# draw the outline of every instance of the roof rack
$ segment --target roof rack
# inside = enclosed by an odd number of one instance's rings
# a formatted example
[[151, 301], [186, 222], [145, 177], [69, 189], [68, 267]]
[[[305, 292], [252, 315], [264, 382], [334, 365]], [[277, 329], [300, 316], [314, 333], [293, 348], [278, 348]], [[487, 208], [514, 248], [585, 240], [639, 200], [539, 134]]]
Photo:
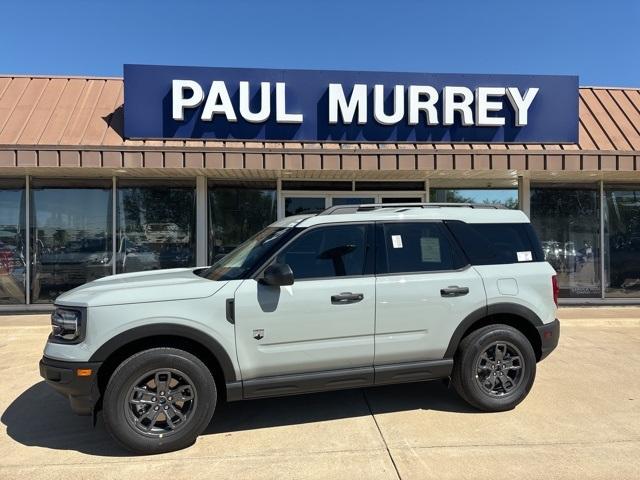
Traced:
[[366, 212], [376, 211], [375, 210], [404, 208], [408, 209], [413, 208], [441, 208], [445, 207], [481, 209], [506, 209], [503, 205], [495, 204], [455, 203], [387, 203], [385, 204], [371, 204], [345, 205], [333, 206], [319, 213], [318, 215], [327, 215], [353, 213]]

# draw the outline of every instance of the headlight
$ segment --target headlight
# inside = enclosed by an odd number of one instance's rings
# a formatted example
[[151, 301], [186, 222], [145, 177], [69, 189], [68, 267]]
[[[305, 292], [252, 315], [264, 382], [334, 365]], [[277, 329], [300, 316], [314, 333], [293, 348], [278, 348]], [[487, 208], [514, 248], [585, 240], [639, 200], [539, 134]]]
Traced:
[[52, 329], [51, 338], [61, 341], [73, 342], [80, 338], [82, 326], [82, 316], [80, 311], [60, 308], [56, 308], [56, 310], [52, 313], [51, 318]]

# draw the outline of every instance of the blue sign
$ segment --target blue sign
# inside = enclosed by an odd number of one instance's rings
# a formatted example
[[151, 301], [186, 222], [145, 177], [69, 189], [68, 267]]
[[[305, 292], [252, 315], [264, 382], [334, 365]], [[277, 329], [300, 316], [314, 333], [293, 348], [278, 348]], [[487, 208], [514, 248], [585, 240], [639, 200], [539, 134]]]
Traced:
[[578, 143], [578, 76], [435, 74], [413, 73], [255, 69], [124, 65], [124, 133], [127, 138], [162, 139], [190, 139], [302, 141], [445, 142], [485, 143], [490, 142], [542, 143]]

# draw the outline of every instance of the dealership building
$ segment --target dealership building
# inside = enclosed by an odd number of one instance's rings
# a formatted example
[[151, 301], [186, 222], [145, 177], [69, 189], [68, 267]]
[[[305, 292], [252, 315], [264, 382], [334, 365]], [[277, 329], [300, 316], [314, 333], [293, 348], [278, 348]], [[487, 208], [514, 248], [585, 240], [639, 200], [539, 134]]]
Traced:
[[422, 202], [494, 203], [525, 211], [537, 230], [546, 258], [558, 272], [561, 303], [602, 304], [640, 303], [640, 88], [579, 87], [576, 76], [450, 75], [167, 67], [126, 65], [123, 78], [28, 76], [0, 76], [0, 310], [47, 310], [58, 294], [91, 280], [111, 274], [211, 264], [261, 228], [284, 216], [316, 212], [339, 204]]

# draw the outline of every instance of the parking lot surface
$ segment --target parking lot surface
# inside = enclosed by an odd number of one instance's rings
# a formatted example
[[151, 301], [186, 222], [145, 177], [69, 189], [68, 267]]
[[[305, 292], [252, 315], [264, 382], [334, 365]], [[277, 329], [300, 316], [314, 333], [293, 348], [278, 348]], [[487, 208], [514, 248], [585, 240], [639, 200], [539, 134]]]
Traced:
[[0, 478], [59, 479], [185, 478], [194, 479], [240, 478], [453, 479], [516, 478], [520, 479], [591, 478], [640, 479], [640, 320], [635, 309], [622, 309], [613, 315], [567, 313], [563, 323], [559, 348], [538, 366], [537, 378], [530, 396], [514, 411], [493, 414], [479, 413], [470, 408], [441, 382], [412, 384], [235, 403], [220, 406], [209, 427], [193, 446], [183, 451], [154, 456], [132, 456], [115, 446], [99, 419], [97, 428], [92, 428], [89, 418], [72, 415], [66, 399], [55, 393], [40, 380], [37, 367], [49, 328], [45, 316], [0, 318], [0, 413]]

